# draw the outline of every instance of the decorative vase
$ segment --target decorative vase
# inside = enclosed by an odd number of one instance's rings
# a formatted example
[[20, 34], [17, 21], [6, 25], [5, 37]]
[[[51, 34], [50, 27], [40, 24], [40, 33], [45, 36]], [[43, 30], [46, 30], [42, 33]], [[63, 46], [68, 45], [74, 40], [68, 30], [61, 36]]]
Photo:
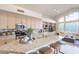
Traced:
[[27, 35], [29, 38], [29, 40], [32, 40], [31, 35], [33, 33], [28, 33]]

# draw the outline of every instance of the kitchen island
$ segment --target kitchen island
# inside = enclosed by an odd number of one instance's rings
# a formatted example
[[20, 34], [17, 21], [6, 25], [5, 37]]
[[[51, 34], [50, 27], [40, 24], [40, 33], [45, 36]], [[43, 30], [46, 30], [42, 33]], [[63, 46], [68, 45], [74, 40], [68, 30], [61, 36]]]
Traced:
[[46, 37], [37, 39], [32, 41], [30, 42], [32, 43], [29, 42], [25, 44], [18, 43], [20, 42], [18, 40], [14, 40], [6, 44], [1, 46], [0, 48], [1, 54], [2, 52], [9, 53], [25, 53], [23, 54], [27, 53], [32, 50], [36, 49], [40, 47], [45, 46], [51, 43], [58, 41], [58, 36], [54, 35], [53, 35]]

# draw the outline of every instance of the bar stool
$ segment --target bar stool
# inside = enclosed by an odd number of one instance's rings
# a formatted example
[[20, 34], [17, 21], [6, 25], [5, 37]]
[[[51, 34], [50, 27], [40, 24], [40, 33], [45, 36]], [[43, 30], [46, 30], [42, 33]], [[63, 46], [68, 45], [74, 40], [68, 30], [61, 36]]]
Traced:
[[39, 49], [39, 54], [49, 54], [54, 53], [54, 49], [52, 49], [49, 47], [44, 47]]
[[32, 52], [28, 53], [30, 54], [38, 54], [38, 52], [36, 51]]
[[61, 43], [58, 42], [50, 44], [50, 47], [53, 48], [54, 48], [54, 53], [57, 54], [60, 50], [60, 44]]

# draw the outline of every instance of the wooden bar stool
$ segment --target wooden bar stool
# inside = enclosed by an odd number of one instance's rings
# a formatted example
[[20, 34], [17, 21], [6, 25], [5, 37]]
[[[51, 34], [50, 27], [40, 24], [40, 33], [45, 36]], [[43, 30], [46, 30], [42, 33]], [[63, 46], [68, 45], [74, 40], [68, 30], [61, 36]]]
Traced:
[[61, 43], [58, 42], [50, 44], [50, 47], [53, 48], [54, 48], [54, 53], [57, 54], [60, 50], [60, 44]]
[[36, 51], [32, 52], [28, 53], [30, 54], [38, 54], [38, 52]]
[[54, 50], [49, 47], [44, 47], [39, 49], [39, 54], [49, 54], [54, 53]]

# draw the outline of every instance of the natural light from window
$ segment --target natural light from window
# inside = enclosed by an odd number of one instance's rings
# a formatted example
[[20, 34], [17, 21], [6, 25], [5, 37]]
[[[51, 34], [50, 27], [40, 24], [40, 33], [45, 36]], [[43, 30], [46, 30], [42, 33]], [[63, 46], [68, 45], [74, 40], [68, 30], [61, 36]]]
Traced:
[[79, 12], [75, 12], [73, 13], [72, 13], [63, 17], [62, 17], [57, 21], [59, 22], [58, 25], [59, 23], [58, 27], [60, 32], [65, 32], [63, 31], [70, 32], [79, 32]]
[[75, 12], [71, 14], [70, 13], [67, 17], [66, 15], [66, 21], [69, 21], [78, 20], [78, 16], [79, 12]]
[[64, 17], [63, 17], [61, 18], [60, 18], [58, 22], [64, 22]]

